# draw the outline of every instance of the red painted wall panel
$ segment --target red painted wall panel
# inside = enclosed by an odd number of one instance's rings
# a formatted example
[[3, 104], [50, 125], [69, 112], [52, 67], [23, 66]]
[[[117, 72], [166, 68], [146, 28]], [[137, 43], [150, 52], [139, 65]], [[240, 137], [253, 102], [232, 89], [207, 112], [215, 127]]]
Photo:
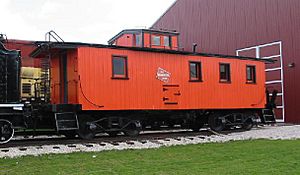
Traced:
[[67, 81], [68, 89], [68, 103], [71, 104], [77, 104], [78, 100], [78, 95], [77, 97], [78, 91], [78, 78], [79, 80], [78, 73], [78, 63], [77, 54], [77, 50], [69, 50], [67, 56], [67, 75], [68, 83]]
[[[184, 109], [249, 108], [263, 108], [265, 104], [265, 88], [264, 63], [256, 61], [222, 58], [187, 55], [146, 52], [121, 49], [80, 47], [77, 52], [79, 55], [75, 56], [76, 51], [68, 55], [69, 70], [73, 69], [74, 64], [78, 65], [77, 69], [72, 75], [68, 76], [68, 82], [78, 81], [77, 86], [69, 86], [69, 92], [70, 103], [77, 103], [82, 104], [84, 110], [126, 110], [131, 109], [135, 110], [142, 109]], [[112, 79], [112, 55], [122, 55], [127, 57], [128, 67], [128, 79]], [[203, 82], [189, 82], [189, 61], [201, 61], [202, 67]], [[219, 83], [219, 63], [231, 63], [231, 83]], [[246, 65], [256, 65], [257, 75], [257, 84], [246, 84]], [[170, 73], [170, 78], [168, 82], [163, 82], [157, 79], [156, 75], [159, 68], [162, 68]], [[58, 63], [57, 59], [54, 58], [52, 62], [52, 80], [59, 81], [59, 73], [56, 68]], [[60, 94], [54, 93], [52, 101], [59, 102]], [[163, 97], [169, 98], [168, 102], [178, 102], [176, 105], [165, 104]], [[169, 85], [175, 85], [180, 87], [169, 87]], [[180, 92], [178, 97], [173, 95]], [[164, 92], [163, 88], [169, 89]], [[96, 107], [104, 105], [103, 108]], [[80, 81], [76, 78], [80, 76]], [[59, 87], [61, 83], [56, 83]], [[75, 101], [76, 97], [78, 101]]]
[[144, 33], [144, 47], [149, 47], [150, 49], [151, 45], [151, 35], [148, 33]]
[[133, 34], [125, 34], [123, 35], [119, 38], [116, 40], [116, 45], [121, 46], [133, 47], [135, 43], [134, 42]]
[[[151, 27], [155, 28], [164, 28], [180, 32], [180, 46], [190, 51], [192, 50], [192, 43], [198, 43], [198, 51], [209, 53], [217, 53], [235, 55], [235, 51], [240, 48], [244, 48], [277, 41], [282, 41], [283, 70], [284, 72], [283, 78], [284, 82], [285, 104], [285, 108], [286, 122], [300, 123], [300, 106], [296, 103], [300, 96], [300, 94], [295, 90], [300, 89], [299, 75], [300, 77], [300, 45], [300, 37], [299, 33], [300, 29], [300, 0], [206, 0], [177, 0], [173, 6]], [[287, 67], [291, 63], [295, 63], [295, 67]], [[264, 51], [264, 55], [268, 53], [272, 51]]]
[[62, 96], [61, 92], [60, 73], [60, 61], [59, 57], [56, 56], [51, 58], [51, 94], [51, 103], [56, 104], [62, 103], [61, 100], [61, 96]]

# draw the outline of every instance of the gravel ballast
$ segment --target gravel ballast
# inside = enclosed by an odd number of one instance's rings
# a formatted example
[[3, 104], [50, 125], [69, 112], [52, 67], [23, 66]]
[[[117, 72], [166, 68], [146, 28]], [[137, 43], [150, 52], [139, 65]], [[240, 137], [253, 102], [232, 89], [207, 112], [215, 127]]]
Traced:
[[76, 144], [66, 145], [52, 145], [34, 146], [22, 147], [4, 148], [0, 148], [0, 158], [10, 158], [29, 155], [38, 156], [38, 155], [47, 154], [71, 153], [74, 152], [96, 152], [110, 150], [140, 149], [144, 149], [157, 148], [165, 146], [183, 145], [192, 144], [197, 144], [215, 142], [224, 142], [242, 140], [264, 139], [277, 140], [285, 140], [300, 139], [300, 125], [295, 125], [291, 126], [267, 126], [255, 128], [249, 131], [239, 132], [235, 132], [225, 135], [219, 134], [208, 136], [199, 135], [195, 136], [179, 137], [175, 139], [173, 138], [167, 138], [156, 140], [150, 140], [141, 142], [137, 141], [128, 141], [115, 144], [104, 142], [95, 144], [95, 143]]

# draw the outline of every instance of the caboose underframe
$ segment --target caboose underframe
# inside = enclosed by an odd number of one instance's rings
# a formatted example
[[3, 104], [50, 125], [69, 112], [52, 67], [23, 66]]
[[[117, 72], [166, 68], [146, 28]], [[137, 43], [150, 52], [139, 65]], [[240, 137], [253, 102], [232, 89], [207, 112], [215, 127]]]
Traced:
[[[239, 127], [248, 130], [254, 125], [259, 117], [260, 109], [243, 110], [240, 109], [236, 110], [168, 110], [146, 111], [104, 111], [100, 112], [94, 111], [84, 112], [78, 115], [80, 121], [80, 118], [84, 120], [89, 116], [88, 121], [84, 122], [79, 122], [82, 124], [81, 129], [79, 132], [83, 138], [88, 138], [93, 137], [95, 133], [104, 132], [110, 135], [115, 135], [122, 132], [127, 135], [132, 136], [137, 136], [141, 130], [152, 130], [181, 128], [184, 129], [192, 129], [193, 131], [197, 131], [205, 125], [208, 125], [212, 129], [216, 131], [220, 131], [234, 127]], [[81, 132], [88, 134], [86, 135], [82, 134]]]
[[[255, 124], [261, 112], [261, 109], [242, 110], [241, 109], [235, 110], [175, 110], [139, 111], [92, 111], [72, 110], [64, 108], [60, 108], [60, 110], [52, 111], [48, 110], [52, 105], [39, 109], [37, 113], [32, 112], [30, 116], [25, 116], [23, 112], [13, 112], [11, 110], [4, 110], [11, 115], [1, 115], [0, 124], [2, 138], [1, 143], [7, 143], [14, 135], [23, 134], [30, 134], [34, 135], [43, 134], [62, 134], [69, 138], [73, 138], [77, 135], [85, 139], [91, 139], [98, 133], [106, 133], [113, 136], [123, 133], [129, 136], [137, 136], [142, 131], [149, 130], [172, 129], [192, 129], [193, 131], [197, 131], [205, 125], [216, 131], [238, 127], [248, 130]], [[57, 118], [57, 114], [61, 114], [61, 118]], [[0, 113], [5, 114], [3, 110]], [[41, 131], [42, 130], [48, 129], [47, 131]]]

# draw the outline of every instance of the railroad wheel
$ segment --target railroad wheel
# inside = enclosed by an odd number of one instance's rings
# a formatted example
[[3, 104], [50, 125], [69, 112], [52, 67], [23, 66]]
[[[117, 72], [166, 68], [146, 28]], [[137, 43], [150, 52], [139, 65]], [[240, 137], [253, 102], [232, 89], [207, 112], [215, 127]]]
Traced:
[[141, 126], [140, 122], [138, 121], [136, 121], [132, 123], [127, 126], [123, 131], [125, 135], [132, 137], [134, 137], [138, 136], [140, 132], [142, 127]]
[[6, 143], [10, 141], [14, 135], [14, 129], [12, 127], [12, 123], [7, 120], [0, 120], [0, 144], [2, 144]]
[[218, 132], [223, 130], [225, 127], [225, 123], [222, 122], [221, 114], [216, 113], [212, 114], [210, 117], [209, 115], [209, 119], [208, 123], [211, 129]]
[[81, 123], [79, 129], [78, 134], [80, 138], [88, 140], [93, 139], [95, 137], [95, 133], [94, 131], [90, 129], [90, 125], [89, 125], [86, 123]]
[[242, 126], [242, 127], [244, 130], [248, 130], [252, 129], [253, 125], [254, 125], [253, 122], [252, 118], [247, 118], [249, 119], [245, 120]]

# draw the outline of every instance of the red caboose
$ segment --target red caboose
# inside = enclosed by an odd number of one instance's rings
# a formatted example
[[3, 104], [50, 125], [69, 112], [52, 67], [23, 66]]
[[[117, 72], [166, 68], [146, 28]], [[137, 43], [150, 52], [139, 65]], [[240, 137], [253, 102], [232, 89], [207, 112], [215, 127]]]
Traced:
[[[52, 104], [68, 103], [75, 104], [81, 104], [83, 110], [162, 110], [177, 109], [181, 110], [192, 109], [241, 109], [264, 108], [265, 102], [265, 89], [264, 62], [255, 60], [229, 57], [225, 58], [214, 56], [207, 56], [199, 54], [188, 54], [156, 51], [136, 50], [121, 48], [115, 48], [99, 46], [95, 47], [79, 46], [73, 45], [74, 48], [66, 49], [65, 61], [66, 72], [61, 68], [64, 67], [60, 57], [53, 57], [51, 61], [52, 63]], [[66, 74], [66, 80], [63, 79]], [[104, 106], [100, 108], [97, 106]]]
[[170, 50], [165, 50], [145, 48], [112, 46], [77, 43], [51, 43], [51, 47], [45, 50], [43, 45], [47, 43], [41, 43], [41, 46], [32, 54], [40, 57], [44, 54], [50, 54], [51, 60], [51, 101], [54, 112], [61, 114], [72, 105], [80, 106], [80, 110], [74, 112], [79, 119], [80, 129], [79, 133], [83, 138], [91, 137], [98, 131], [114, 134], [121, 132], [130, 135], [136, 135], [143, 128], [156, 128], [162, 125], [173, 127], [178, 125], [197, 130], [207, 122], [213, 130], [221, 130], [228, 126], [240, 125], [247, 129], [251, 128], [257, 115], [263, 116], [262, 111], [266, 106], [265, 80], [265, 62], [259, 59], [242, 57], [194, 53]]

